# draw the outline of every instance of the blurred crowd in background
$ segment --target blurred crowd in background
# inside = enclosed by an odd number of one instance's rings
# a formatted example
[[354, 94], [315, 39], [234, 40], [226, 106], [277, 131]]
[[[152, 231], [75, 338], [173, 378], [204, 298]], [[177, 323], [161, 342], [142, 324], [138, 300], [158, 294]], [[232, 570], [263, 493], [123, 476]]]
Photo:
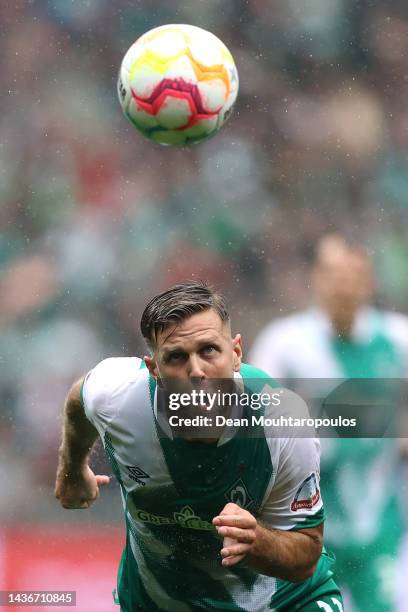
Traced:
[[[314, 244], [324, 232], [338, 230], [365, 244], [376, 263], [379, 305], [404, 312], [408, 311], [408, 4], [401, 1], [309, 0], [226, 0], [220, 1], [97, 0], [65, 1], [16, 0], [0, 4], [0, 74], [2, 79], [0, 125], [0, 460], [2, 464], [1, 521], [11, 522], [29, 518], [48, 520], [61, 511], [52, 496], [63, 399], [71, 383], [105, 356], [143, 354], [145, 350], [137, 325], [146, 300], [176, 281], [201, 278], [214, 282], [227, 296], [232, 307], [233, 329], [243, 333], [245, 349], [267, 321], [305, 307], [311, 299], [307, 280]], [[122, 56], [134, 40], [147, 29], [170, 22], [189, 23], [209, 29], [226, 43], [235, 58], [241, 80], [237, 109], [225, 128], [210, 141], [185, 150], [160, 147], [143, 139], [122, 115], [116, 93], [116, 79]]]

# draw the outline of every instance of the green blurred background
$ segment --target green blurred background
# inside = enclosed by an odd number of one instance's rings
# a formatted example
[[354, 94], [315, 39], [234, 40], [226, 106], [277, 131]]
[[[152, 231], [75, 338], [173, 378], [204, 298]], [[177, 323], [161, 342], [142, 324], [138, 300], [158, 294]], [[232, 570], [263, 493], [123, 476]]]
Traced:
[[[71, 382], [105, 356], [140, 354], [146, 352], [137, 325], [146, 300], [175, 281], [197, 278], [213, 281], [225, 292], [231, 304], [234, 330], [242, 332], [246, 348], [267, 320], [305, 307], [311, 298], [307, 280], [314, 244], [325, 231], [339, 230], [363, 242], [375, 260], [378, 280], [378, 302], [389, 309], [408, 311], [408, 78], [408, 5], [402, 1], [292, 0], [155, 1], [103, 0], [65, 1], [16, 0], [0, 3], [0, 101], [0, 452], [1, 466], [0, 519], [4, 526], [29, 521], [89, 524], [96, 519], [120, 522], [119, 499], [114, 491], [111, 504], [97, 504], [88, 515], [64, 513], [52, 496], [63, 399]], [[217, 137], [189, 149], [162, 148], [143, 139], [123, 118], [116, 96], [116, 78], [122, 56], [133, 41], [147, 29], [170, 22], [189, 23], [209, 29], [226, 43], [235, 57], [241, 84], [235, 113]]]

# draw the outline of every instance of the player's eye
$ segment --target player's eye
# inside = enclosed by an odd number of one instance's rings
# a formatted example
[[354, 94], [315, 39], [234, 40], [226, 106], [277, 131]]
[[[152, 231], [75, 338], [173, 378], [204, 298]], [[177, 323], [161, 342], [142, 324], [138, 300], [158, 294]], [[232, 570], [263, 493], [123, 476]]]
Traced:
[[186, 358], [186, 354], [180, 351], [175, 351], [167, 356], [166, 361], [168, 363], [176, 363], [181, 361]]
[[206, 355], [211, 355], [215, 353], [217, 349], [214, 345], [208, 345], [204, 347], [203, 346], [202, 353], [204, 353]]

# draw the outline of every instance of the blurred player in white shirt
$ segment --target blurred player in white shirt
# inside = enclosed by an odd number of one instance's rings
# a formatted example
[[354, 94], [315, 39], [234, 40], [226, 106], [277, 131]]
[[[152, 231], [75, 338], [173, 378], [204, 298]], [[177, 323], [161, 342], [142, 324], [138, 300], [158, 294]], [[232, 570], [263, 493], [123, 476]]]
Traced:
[[[408, 316], [380, 310], [371, 305], [375, 287], [373, 270], [369, 256], [362, 248], [348, 244], [340, 235], [328, 235], [320, 241], [312, 274], [316, 305], [305, 311], [272, 322], [260, 333], [250, 352], [248, 361], [277, 379], [331, 379], [331, 384], [337, 379], [393, 379], [406, 378], [408, 374]], [[403, 571], [396, 559], [402, 538], [403, 524], [399, 506], [400, 496], [398, 475], [405, 451], [403, 441], [379, 438], [323, 439], [322, 478], [328, 515], [327, 544], [337, 557], [336, 574], [340, 583], [347, 586], [351, 602], [348, 608], [360, 612], [385, 612], [397, 609], [395, 587], [398, 573]], [[406, 601], [398, 610], [408, 610]]]

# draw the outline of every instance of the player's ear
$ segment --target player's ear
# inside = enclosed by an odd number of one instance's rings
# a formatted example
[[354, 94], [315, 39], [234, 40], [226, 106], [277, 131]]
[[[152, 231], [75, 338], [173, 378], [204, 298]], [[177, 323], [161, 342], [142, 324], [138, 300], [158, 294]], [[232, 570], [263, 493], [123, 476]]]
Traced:
[[236, 334], [232, 341], [233, 345], [233, 352], [234, 354], [233, 359], [233, 363], [234, 371], [238, 372], [240, 368], [242, 360], [242, 339], [240, 334]]
[[144, 361], [152, 377], [153, 377], [157, 380], [158, 376], [158, 372], [155, 359], [153, 356], [144, 356]]

